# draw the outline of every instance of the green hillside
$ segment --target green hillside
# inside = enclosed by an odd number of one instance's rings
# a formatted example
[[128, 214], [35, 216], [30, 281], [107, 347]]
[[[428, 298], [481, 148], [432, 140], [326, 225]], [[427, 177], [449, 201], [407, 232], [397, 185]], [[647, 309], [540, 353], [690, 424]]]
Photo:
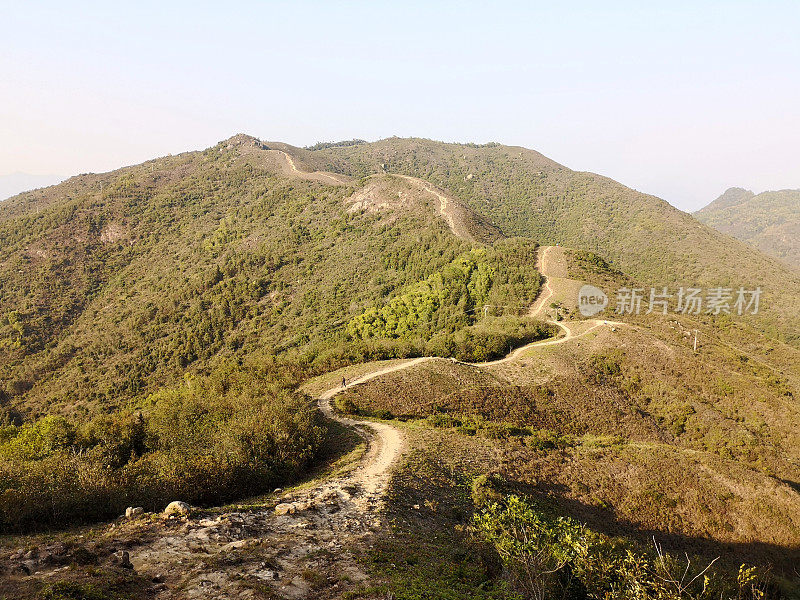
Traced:
[[713, 202], [694, 214], [698, 220], [724, 233], [732, 236], [756, 247], [764, 253], [779, 259], [793, 267], [800, 267], [800, 190], [791, 190], [769, 191], [758, 194], [739, 188], [731, 188]]
[[[257, 350], [293, 363], [321, 368], [379, 352], [364, 342], [347, 345], [345, 325], [366, 308], [380, 306], [400, 290], [436, 274], [474, 246], [452, 234], [418, 190], [403, 188], [412, 200], [383, 210], [356, 210], [345, 200], [363, 187], [362, 183], [331, 185], [282, 173], [279, 153], [261, 148], [252, 138], [239, 137], [204, 151], [166, 158], [107, 174], [80, 176], [62, 185], [12, 199], [0, 206], [0, 391], [8, 408], [90, 414], [98, 406], [110, 407], [181, 379], [185, 371], [202, 371], [221, 359], [247, 355]], [[522, 305], [535, 295], [539, 283], [530, 256], [514, 251], [518, 245], [533, 252], [534, 243], [512, 240], [483, 251], [480, 262], [499, 277], [489, 278], [478, 301]], [[474, 310], [476, 298], [451, 296], [436, 307], [434, 324], [396, 336], [380, 352], [408, 353], [439, 329], [452, 333], [483, 316]], [[527, 261], [532, 275], [520, 284], [508, 279], [509, 265]]]
[[445, 144], [428, 140], [391, 138], [374, 143], [325, 148], [301, 154], [304, 160], [323, 168], [357, 176], [384, 171], [424, 178], [460, 198], [478, 213], [487, 217], [507, 235], [531, 236], [542, 244], [561, 245], [595, 251], [646, 286], [685, 285], [764, 288], [763, 311], [751, 321], [769, 336], [800, 344], [800, 275], [785, 265], [703, 224], [658, 198], [631, 189], [600, 175], [573, 171], [525, 148], [496, 145]]
[[[446, 144], [417, 139], [319, 144], [306, 150], [239, 134], [204, 151], [165, 157], [109, 173], [83, 175], [0, 203], [0, 533], [0, 559], [19, 562], [29, 547], [37, 548], [38, 585], [28, 583], [22, 570], [0, 584], [0, 597], [56, 597], [52, 581], [80, 581], [77, 598], [93, 585], [112, 590], [122, 568], [113, 556], [122, 548], [161, 571], [176, 590], [199, 572], [270, 595], [286, 581], [301, 581], [339, 597], [525, 597], [523, 561], [538, 554], [553, 567], [537, 586], [564, 597], [638, 597], [767, 599], [796, 592], [799, 525], [797, 397], [800, 383], [800, 276], [787, 266], [655, 199], [595, 174], [574, 172], [531, 150], [491, 144]], [[649, 315], [582, 319], [573, 297], [584, 282], [611, 289], [625, 285], [762, 286], [762, 313], [748, 317]], [[364, 453], [350, 422], [327, 411], [326, 398], [341, 412], [384, 421]], [[696, 567], [721, 559], [691, 590], [673, 590], [666, 574], [690, 572], [682, 557]], [[64, 541], [71, 568], [56, 574], [45, 552], [53, 540]], [[175, 498], [193, 504], [195, 512], [172, 520], [159, 513]], [[161, 583], [139, 565], [129, 578], [149, 594]], [[350, 472], [364, 478], [302, 482], [314, 473]], [[193, 544], [208, 526], [240, 536]], [[283, 573], [265, 582], [241, 575], [256, 563], [259, 572]], [[314, 550], [303, 556], [283, 552], [303, 539]], [[495, 362], [514, 346], [559, 335]], [[143, 506], [145, 515], [113, 521], [129, 506]], [[79, 536], [57, 530], [89, 523]], [[549, 295], [532, 307], [542, 289], [544, 271]], [[320, 553], [320, 542], [346, 543]], [[307, 506], [299, 494], [322, 494]], [[539, 242], [562, 247], [536, 252]], [[152, 553], [168, 537], [168, 552]], [[669, 545], [667, 559], [653, 544]]]
[[[106, 174], [78, 176], [61, 185], [14, 198], [0, 205], [0, 528], [20, 528], [118, 515], [132, 494], [151, 507], [177, 495], [194, 502], [211, 503], [262, 490], [303, 473], [323, 449], [325, 435], [305, 397], [293, 391], [305, 376], [353, 362], [433, 353], [479, 359], [502, 355], [510, 345], [551, 334], [548, 328], [519, 317], [536, 296], [541, 283], [532, 258], [536, 245], [531, 239], [504, 238], [454, 200], [444, 216], [436, 199], [414, 183], [389, 177], [377, 183], [298, 171], [284, 154], [241, 134], [205, 151], [164, 158]], [[390, 321], [405, 298], [418, 299], [405, 305], [400, 329], [351, 327], [365, 314], [378, 311]]]

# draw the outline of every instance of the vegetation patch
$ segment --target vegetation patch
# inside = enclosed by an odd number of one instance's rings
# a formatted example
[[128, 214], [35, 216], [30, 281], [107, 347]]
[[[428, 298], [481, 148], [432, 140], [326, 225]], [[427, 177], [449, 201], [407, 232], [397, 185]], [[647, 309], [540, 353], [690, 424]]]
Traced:
[[0, 438], [0, 529], [14, 531], [115, 517], [131, 505], [158, 511], [175, 498], [201, 505], [216, 504], [234, 498], [261, 493], [304, 472], [319, 453], [325, 432], [307, 398], [284, 388], [269, 368], [228, 365], [205, 377], [189, 379], [181, 386], [151, 394], [135, 408], [96, 417], [84, 425], [51, 415], [38, 421], [2, 428]]
[[572, 519], [549, 514], [517, 496], [513, 495], [487, 506], [474, 516], [474, 528], [477, 535], [494, 546], [503, 563], [512, 586], [526, 598], [597, 598], [627, 600], [631, 598], [670, 600], [763, 599], [771, 590], [768, 579], [754, 567], [742, 565], [735, 577], [713, 570], [713, 563], [695, 563], [687, 557], [681, 560], [665, 553], [657, 543], [652, 552], [646, 553], [624, 542], [596, 533]]

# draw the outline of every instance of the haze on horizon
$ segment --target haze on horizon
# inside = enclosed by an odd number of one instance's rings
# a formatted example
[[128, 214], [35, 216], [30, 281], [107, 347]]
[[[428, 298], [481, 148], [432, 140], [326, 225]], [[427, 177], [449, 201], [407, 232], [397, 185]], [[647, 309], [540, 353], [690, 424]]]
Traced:
[[573, 3], [567, 8], [541, 2], [507, 3], [500, 7], [474, 2], [405, 3], [387, 6], [364, 2], [235, 2], [224, 5], [206, 2], [142, 2], [131, 5], [79, 2], [68, 5], [46, 1], [35, 3], [3, 2], [0, 29], [0, 176], [20, 172], [38, 175], [105, 171], [166, 154], [204, 148], [239, 132], [302, 146], [321, 141], [416, 136], [448, 141], [500, 142], [535, 149], [573, 169], [593, 171], [662, 198], [685, 210], [696, 210], [733, 185], [755, 190], [799, 188], [800, 90], [800, 4], [793, 2], [676, 2], [656, 7], [633, 2]]

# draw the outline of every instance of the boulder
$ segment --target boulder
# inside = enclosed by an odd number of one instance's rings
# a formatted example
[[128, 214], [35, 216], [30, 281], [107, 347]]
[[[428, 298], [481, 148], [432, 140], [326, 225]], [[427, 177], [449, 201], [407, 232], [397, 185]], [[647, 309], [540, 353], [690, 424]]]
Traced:
[[281, 503], [277, 505], [274, 510], [276, 514], [281, 515], [290, 514], [294, 513], [296, 509], [294, 505], [290, 503]]
[[174, 501], [169, 503], [165, 509], [163, 514], [166, 516], [185, 516], [189, 514], [191, 510], [190, 505], [184, 502], [180, 501]]
[[144, 507], [128, 507], [125, 512], [125, 516], [130, 519], [140, 515], [144, 513]]
[[28, 561], [34, 560], [38, 558], [39, 554], [38, 548], [32, 548], [23, 554], [22, 559]]

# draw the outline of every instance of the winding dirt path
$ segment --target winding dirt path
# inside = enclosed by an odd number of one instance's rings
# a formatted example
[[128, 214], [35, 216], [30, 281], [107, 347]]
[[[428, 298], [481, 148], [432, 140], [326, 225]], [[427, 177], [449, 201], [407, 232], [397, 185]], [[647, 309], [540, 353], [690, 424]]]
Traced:
[[399, 430], [385, 423], [358, 420], [338, 415], [331, 406], [331, 398], [344, 390], [378, 377], [414, 366], [431, 359], [433, 357], [422, 357], [366, 374], [349, 382], [347, 387], [335, 387], [321, 394], [317, 400], [319, 408], [325, 416], [355, 430], [369, 442], [369, 450], [362, 463], [347, 479], [352, 483], [360, 485], [366, 495], [367, 504], [377, 504], [380, 500], [380, 496], [387, 485], [390, 467], [402, 452], [404, 445], [403, 439]]
[[[252, 598], [266, 585], [283, 598], [309, 598], [318, 596], [310, 572], [348, 581], [354, 586], [366, 581], [367, 577], [350, 551], [350, 545], [387, 526], [381, 510], [392, 467], [404, 450], [404, 440], [401, 432], [390, 424], [356, 419], [337, 414], [332, 407], [332, 399], [343, 391], [381, 376], [413, 367], [437, 357], [422, 357], [376, 370], [325, 391], [316, 397], [318, 407], [324, 415], [357, 432], [367, 443], [366, 453], [356, 466], [343, 474], [288, 493], [277, 491], [274, 501], [254, 509], [230, 509], [200, 512], [201, 516], [170, 518], [149, 515], [110, 525], [103, 535], [112, 540], [128, 540], [123, 547], [130, 551], [130, 561], [137, 572], [153, 578], [152, 596], [162, 600]], [[567, 323], [551, 321], [565, 332], [563, 337], [524, 345], [500, 360], [474, 365], [481, 367], [512, 361], [531, 348], [565, 343], [610, 322], [595, 320], [589, 329], [576, 335]], [[540, 271], [545, 278], [542, 292], [531, 307], [529, 316], [539, 316], [554, 293], [549, 277], [549, 257], [553, 247], [540, 248], [537, 257]], [[301, 172], [289, 154], [279, 151], [285, 156], [290, 169], [304, 177], [321, 176], [339, 184], [344, 183], [331, 174]], [[439, 198], [442, 215], [447, 220], [447, 198], [430, 186], [424, 188]]]
[[[547, 322], [561, 329], [564, 335], [558, 338], [541, 341], [536, 341], [520, 347], [512, 351], [506, 356], [497, 360], [480, 363], [465, 363], [471, 366], [484, 367], [502, 364], [518, 359], [524, 353], [534, 348], [558, 345], [585, 336], [603, 325], [612, 326], [621, 326], [626, 324], [621, 322], [596, 319], [580, 321], [582, 323], [592, 323], [590, 327], [578, 334], [574, 333], [569, 323], [548, 318]], [[537, 257], [538, 269], [544, 279], [540, 295], [533, 303], [528, 313], [528, 317], [538, 317], [544, 310], [549, 299], [553, 296], [554, 292], [549, 274], [549, 255], [554, 250], [553, 246], [540, 246], [537, 250]]]

